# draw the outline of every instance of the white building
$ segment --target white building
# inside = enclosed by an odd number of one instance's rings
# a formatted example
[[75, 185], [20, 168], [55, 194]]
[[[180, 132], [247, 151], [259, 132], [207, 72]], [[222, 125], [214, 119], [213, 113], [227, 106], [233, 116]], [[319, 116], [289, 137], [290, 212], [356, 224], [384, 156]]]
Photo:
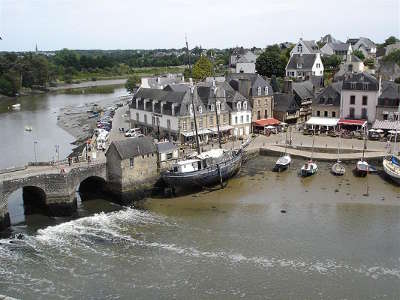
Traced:
[[345, 74], [342, 87], [341, 98], [340, 117], [346, 119], [359, 119], [366, 120], [370, 123], [374, 122], [376, 118], [376, 112], [379, 94], [379, 84], [377, 79], [368, 73], [355, 73], [351, 74]]
[[324, 67], [319, 53], [314, 54], [293, 54], [290, 58], [288, 63], [286, 67], [286, 77], [297, 78], [307, 80], [314, 76], [323, 77], [324, 71]]
[[251, 105], [248, 99], [247, 99], [239, 93], [235, 91], [234, 93], [228, 92], [227, 95], [227, 100], [226, 102], [230, 109], [230, 125], [233, 126], [233, 136], [249, 136], [251, 129], [252, 116], [252, 112]]

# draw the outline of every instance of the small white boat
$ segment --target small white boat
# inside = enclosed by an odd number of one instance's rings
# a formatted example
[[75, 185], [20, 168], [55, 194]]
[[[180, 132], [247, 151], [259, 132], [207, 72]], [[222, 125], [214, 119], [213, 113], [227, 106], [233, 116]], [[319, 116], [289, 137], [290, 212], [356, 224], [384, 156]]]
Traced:
[[274, 168], [274, 171], [281, 172], [279, 171], [285, 170], [290, 166], [291, 162], [291, 158], [289, 154], [287, 154], [287, 130], [286, 132], [285, 147], [285, 151], [281, 157], [277, 160]]
[[367, 145], [366, 132], [364, 132], [364, 138], [363, 136], [364, 142], [364, 143], [362, 155], [361, 159], [358, 162], [357, 160], [355, 171], [355, 175], [360, 177], [364, 177], [368, 174], [369, 170], [369, 165], [367, 161], [365, 161], [365, 150], [367, 149]]
[[30, 126], [25, 126], [25, 131], [30, 132], [32, 131], [32, 127]]
[[396, 129], [394, 142], [393, 144], [392, 155], [387, 156], [383, 161], [383, 168], [386, 175], [389, 176], [392, 181], [400, 185], [400, 157], [396, 154], [398, 154], [397, 147], [397, 136], [398, 132]]
[[300, 173], [302, 177], [307, 177], [313, 175], [318, 171], [318, 167], [316, 163], [311, 160], [308, 161], [308, 162], [304, 164], [301, 168], [301, 173]]
[[331, 170], [332, 173], [337, 176], [343, 176], [345, 173], [345, 168], [339, 159], [332, 167]]
[[312, 161], [313, 154], [314, 150], [315, 138], [315, 133], [314, 131], [313, 138], [312, 149], [311, 156], [308, 162], [307, 162], [301, 167], [300, 174], [303, 177], [307, 177], [313, 175], [318, 171], [318, 167], [316, 163]]
[[13, 110], [20, 110], [21, 106], [22, 105], [18, 103], [16, 104], [15, 104], [11, 106]]

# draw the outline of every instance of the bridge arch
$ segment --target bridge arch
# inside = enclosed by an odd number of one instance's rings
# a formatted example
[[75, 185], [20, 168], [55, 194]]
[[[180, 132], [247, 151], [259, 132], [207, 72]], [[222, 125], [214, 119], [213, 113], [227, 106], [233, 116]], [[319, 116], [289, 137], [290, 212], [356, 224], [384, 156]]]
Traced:
[[89, 176], [80, 181], [80, 182], [77, 186], [76, 190], [80, 197], [82, 201], [88, 200], [101, 197], [103, 196], [106, 190], [106, 179], [100, 176], [92, 175], [94, 176]]

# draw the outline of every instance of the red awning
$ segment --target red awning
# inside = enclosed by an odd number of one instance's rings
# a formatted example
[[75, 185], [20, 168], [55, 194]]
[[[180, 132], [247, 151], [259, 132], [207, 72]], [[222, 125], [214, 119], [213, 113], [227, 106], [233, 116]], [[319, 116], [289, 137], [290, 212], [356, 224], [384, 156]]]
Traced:
[[366, 125], [367, 121], [365, 120], [358, 120], [344, 119], [340, 119], [338, 123], [340, 125], [353, 125], [360, 126], [364, 127]]
[[266, 119], [261, 119], [254, 122], [255, 127], [256, 126], [260, 126], [262, 127], [266, 126], [270, 126], [279, 125], [280, 123], [280, 121], [274, 118], [268, 118]]

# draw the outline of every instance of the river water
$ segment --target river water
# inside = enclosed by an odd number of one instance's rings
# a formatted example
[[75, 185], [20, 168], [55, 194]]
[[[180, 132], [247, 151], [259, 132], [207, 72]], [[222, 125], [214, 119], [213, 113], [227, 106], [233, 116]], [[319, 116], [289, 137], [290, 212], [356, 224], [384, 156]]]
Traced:
[[290, 170], [280, 174], [271, 172], [274, 158], [258, 157], [245, 165], [239, 175], [230, 181], [225, 189], [207, 190], [174, 198], [155, 197], [139, 203], [136, 208], [120, 207], [99, 199], [84, 202], [79, 205], [78, 219], [53, 219], [52, 224], [38, 220], [13, 229], [27, 234], [22, 241], [4, 237], [0, 242], [0, 293], [23, 299], [260, 299], [400, 299], [400, 189], [377, 175], [370, 175], [366, 178], [355, 178], [350, 172], [352, 165], [347, 166], [347, 174], [343, 177], [332, 177], [327, 163], [319, 163], [319, 175], [301, 180], [296, 173], [303, 161], [294, 161]]

